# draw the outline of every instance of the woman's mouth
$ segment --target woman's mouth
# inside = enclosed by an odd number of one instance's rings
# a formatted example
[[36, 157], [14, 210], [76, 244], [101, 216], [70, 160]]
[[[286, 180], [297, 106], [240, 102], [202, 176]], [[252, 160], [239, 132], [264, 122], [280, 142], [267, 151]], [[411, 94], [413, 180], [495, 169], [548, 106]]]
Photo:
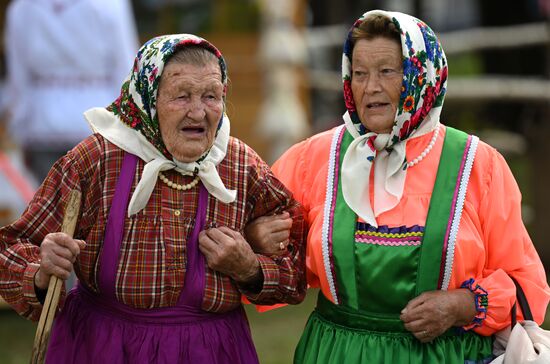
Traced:
[[182, 132], [192, 134], [201, 134], [205, 132], [205, 128], [203, 127], [184, 127], [180, 129]]
[[386, 103], [369, 103], [368, 105], [367, 103], [367, 108], [370, 109], [376, 109], [388, 106], [390, 104]]

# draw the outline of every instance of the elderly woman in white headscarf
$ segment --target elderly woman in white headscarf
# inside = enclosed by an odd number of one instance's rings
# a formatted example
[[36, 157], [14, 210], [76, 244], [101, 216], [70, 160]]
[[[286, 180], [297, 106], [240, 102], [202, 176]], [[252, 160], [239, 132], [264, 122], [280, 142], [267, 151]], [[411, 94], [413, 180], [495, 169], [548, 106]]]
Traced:
[[[96, 133], [84, 140], [54, 165], [45, 181], [20, 219], [0, 230], [0, 293], [18, 313], [30, 319], [38, 320], [50, 275], [66, 279], [74, 268], [80, 283], [66, 296], [62, 295], [63, 307], [54, 324], [46, 361], [52, 363], [258, 363], [241, 301], [243, 295], [251, 302], [264, 304], [301, 302], [305, 294], [304, 255], [305, 226], [301, 208], [255, 152], [242, 142], [229, 136], [229, 118], [224, 114], [227, 79], [225, 62], [219, 51], [205, 40], [191, 35], [172, 35], [153, 38], [138, 51], [133, 70], [122, 87], [120, 97], [108, 107], [91, 109], [84, 114]], [[248, 221], [273, 212], [293, 219], [292, 232], [284, 242], [276, 242], [279, 255], [270, 257], [254, 253], [241, 234]], [[74, 238], [59, 232], [65, 205], [72, 190], [81, 191], [81, 206]]]
[[[366, 13], [353, 25], [346, 40], [342, 65], [346, 111], [341, 126], [314, 136], [292, 147], [273, 166], [274, 171], [306, 209], [310, 228], [306, 250], [307, 278], [310, 286], [320, 288], [318, 303], [307, 324], [295, 354], [295, 363], [453, 363], [486, 363], [492, 359], [492, 334], [510, 324], [510, 312], [515, 299], [515, 286], [511, 277], [518, 281], [530, 301], [534, 317], [539, 324], [543, 321], [550, 294], [542, 264], [521, 220], [520, 193], [506, 162], [498, 152], [477, 138], [439, 123], [446, 88], [448, 71], [445, 55], [434, 33], [424, 22], [405, 14], [378, 10]], [[247, 234], [257, 250], [267, 251], [285, 231], [286, 217], [263, 217], [248, 226]]]

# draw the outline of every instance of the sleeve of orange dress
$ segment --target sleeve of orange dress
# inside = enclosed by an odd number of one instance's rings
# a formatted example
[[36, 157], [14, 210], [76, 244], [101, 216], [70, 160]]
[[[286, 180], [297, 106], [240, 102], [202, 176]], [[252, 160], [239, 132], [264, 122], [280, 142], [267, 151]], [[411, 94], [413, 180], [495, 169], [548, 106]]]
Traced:
[[289, 238], [289, 246], [281, 255], [271, 256], [256, 254], [260, 264], [260, 268], [263, 276], [263, 283], [261, 290], [257, 292], [243, 285], [237, 285], [248, 301], [256, 304], [269, 305], [281, 302], [293, 304], [298, 304], [304, 299], [306, 290], [305, 267], [305, 251], [307, 228], [302, 207], [280, 180], [276, 178], [267, 164], [254, 152], [250, 150], [248, 157], [249, 168], [247, 202], [251, 207], [250, 220], [263, 216], [286, 211], [293, 220]]
[[303, 153], [306, 148], [306, 142], [302, 142], [293, 146], [284, 153], [272, 166], [272, 170], [276, 177], [293, 193], [293, 197], [303, 205], [306, 211], [309, 211], [310, 203], [309, 205], [307, 190], [308, 181], [305, 180], [306, 174], [306, 169], [304, 165]]
[[[490, 167], [484, 172], [488, 174], [488, 183], [481, 194], [481, 198], [479, 206], [479, 222], [481, 229], [481, 237], [484, 245], [483, 252], [478, 252], [484, 259], [477, 258], [473, 255], [471, 258], [478, 261], [476, 270], [480, 276], [467, 278], [475, 278], [475, 283], [487, 291], [488, 303], [487, 314], [482, 325], [473, 329], [481, 335], [489, 335], [509, 325], [511, 308], [515, 300], [515, 286], [509, 276], [513, 276], [521, 285], [528, 299], [535, 320], [538, 324], [542, 324], [550, 297], [550, 290], [547, 283], [544, 269], [540, 259], [522, 221], [521, 214], [521, 194], [517, 184], [504, 158], [491, 147]], [[520, 312], [518, 318], [523, 318]]]
[[314, 246], [311, 242], [311, 236], [316, 234], [312, 229], [311, 222], [312, 216], [311, 209], [316, 202], [311, 200], [311, 190], [314, 179], [315, 172], [322, 168], [322, 162], [325, 157], [319, 151], [312, 147], [313, 141], [309, 139], [295, 145], [288, 150], [276, 161], [272, 167], [274, 173], [285, 185], [293, 194], [294, 198], [301, 203], [304, 209], [306, 222], [310, 227], [306, 249], [306, 276], [308, 287], [319, 287], [320, 285], [317, 269], [317, 262], [312, 253]]

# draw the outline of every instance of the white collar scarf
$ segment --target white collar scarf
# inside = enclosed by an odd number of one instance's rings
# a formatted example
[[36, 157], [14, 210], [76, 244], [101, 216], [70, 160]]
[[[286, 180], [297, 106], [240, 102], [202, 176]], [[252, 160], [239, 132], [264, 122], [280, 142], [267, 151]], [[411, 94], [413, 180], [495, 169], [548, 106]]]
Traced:
[[182, 163], [175, 160], [169, 160], [140, 133], [121, 122], [115, 115], [104, 108], [94, 108], [85, 112], [85, 117], [93, 131], [99, 133], [109, 141], [127, 152], [134, 154], [146, 162], [141, 178], [131, 198], [128, 208], [128, 216], [136, 214], [145, 207], [157, 182], [159, 172], [172, 169], [190, 174], [198, 167], [198, 176], [210, 194], [222, 202], [227, 203], [233, 202], [236, 198], [236, 191], [226, 189], [215, 167], [225, 158], [229, 137], [230, 122], [228, 117], [224, 115], [224, 120], [213, 145], [205, 159], [199, 163]]
[[[376, 217], [398, 205], [402, 197], [407, 174], [406, 145], [407, 140], [428, 133], [437, 127], [446, 89], [447, 71], [447, 62], [442, 49], [433, 31], [423, 22], [411, 16], [402, 13], [374, 10], [363, 15], [353, 26], [357, 27], [368, 16], [375, 13], [387, 16], [401, 32], [402, 51], [404, 59], [402, 93], [393, 128], [390, 134], [379, 134], [367, 131], [362, 126], [356, 110], [351, 89], [351, 63], [353, 46], [349, 34], [344, 49], [342, 69], [346, 107], [348, 111], [342, 116], [347, 130], [354, 138], [344, 156], [341, 172], [343, 197], [352, 210], [362, 219], [372, 226], [377, 227]], [[374, 162], [374, 201], [371, 207], [370, 194], [370, 174]]]

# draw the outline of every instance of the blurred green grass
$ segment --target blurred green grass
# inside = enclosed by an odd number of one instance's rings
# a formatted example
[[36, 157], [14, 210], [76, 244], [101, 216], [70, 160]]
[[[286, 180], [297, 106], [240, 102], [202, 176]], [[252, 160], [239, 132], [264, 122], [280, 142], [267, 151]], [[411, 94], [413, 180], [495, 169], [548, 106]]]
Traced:
[[[294, 306], [289, 306], [262, 313], [256, 312], [254, 307], [249, 305], [246, 309], [252, 330], [253, 338], [262, 364], [291, 364], [294, 350], [307, 319], [315, 304], [317, 291], [311, 290], [302, 304]], [[25, 364], [29, 363], [36, 325], [20, 317], [13, 311], [9, 309], [0, 309], [0, 364]], [[550, 308], [546, 316], [546, 322], [541, 326], [550, 331]]]
[[309, 290], [304, 302], [298, 305], [291, 305], [265, 312], [260, 313], [255, 310], [254, 306], [248, 305], [246, 309], [252, 332], [253, 339], [256, 346], [261, 364], [291, 364], [295, 348], [308, 318], [315, 306], [318, 290]]
[[[305, 301], [299, 305], [283, 307], [272, 311], [261, 313], [257, 312], [254, 306], [248, 304], [246, 309], [261, 364], [286, 364], [291, 363], [295, 348], [307, 319], [315, 304], [317, 292], [312, 290], [307, 296]], [[21, 318], [12, 310], [8, 308], [0, 308], [0, 364], [29, 364], [36, 327], [36, 323]]]
[[24, 319], [17, 315], [12, 309], [3, 307], [0, 310], [0, 362], [3, 364], [28, 364], [30, 361], [33, 342], [37, 324]]

